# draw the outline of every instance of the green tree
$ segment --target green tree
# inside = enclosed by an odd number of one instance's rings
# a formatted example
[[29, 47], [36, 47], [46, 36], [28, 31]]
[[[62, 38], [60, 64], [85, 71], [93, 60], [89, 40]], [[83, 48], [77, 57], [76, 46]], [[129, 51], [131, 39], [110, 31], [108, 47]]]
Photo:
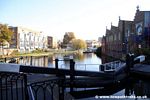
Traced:
[[75, 39], [75, 37], [74, 32], [66, 32], [63, 39], [63, 44], [67, 45], [68, 43], [74, 39]]
[[73, 48], [77, 50], [81, 49], [85, 49], [87, 47], [85, 41], [84, 41], [80, 39], [74, 39], [72, 42]]
[[4, 42], [10, 42], [11, 40], [11, 39], [13, 32], [10, 30], [9, 30], [7, 25], [5, 24], [0, 24], [0, 43], [2, 46], [6, 43]]

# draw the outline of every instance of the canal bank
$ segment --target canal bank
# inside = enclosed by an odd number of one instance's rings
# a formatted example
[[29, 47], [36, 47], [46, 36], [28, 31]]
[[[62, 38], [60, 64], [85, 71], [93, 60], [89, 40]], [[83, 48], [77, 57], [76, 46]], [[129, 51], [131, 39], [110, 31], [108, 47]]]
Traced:
[[28, 57], [32, 56], [36, 57], [45, 56], [53, 56], [55, 54], [62, 54], [66, 55], [71, 54], [79, 52], [75, 50], [72, 51], [62, 50], [63, 49], [59, 50], [55, 50], [51, 49], [53, 50], [48, 50], [44, 51], [40, 50], [40, 51], [37, 50], [30, 53], [20, 53], [16, 51], [15, 51], [10, 55], [4, 55], [2, 56], [1, 54], [0, 59], [9, 58], [13, 58], [24, 57]]

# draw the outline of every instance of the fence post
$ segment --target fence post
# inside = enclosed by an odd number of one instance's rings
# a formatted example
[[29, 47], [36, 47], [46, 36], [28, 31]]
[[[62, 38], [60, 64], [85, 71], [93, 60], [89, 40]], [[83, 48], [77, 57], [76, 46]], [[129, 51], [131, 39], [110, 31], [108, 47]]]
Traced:
[[74, 91], [73, 90], [73, 88], [75, 76], [74, 74], [76, 73], [74, 73], [75, 69], [75, 63], [72, 58], [71, 60], [70, 58], [70, 92]]
[[58, 78], [60, 76], [58, 72], [58, 61], [59, 61], [56, 57], [55, 62], [56, 75]]
[[134, 64], [134, 55], [132, 54], [127, 54], [126, 57], [126, 63], [127, 71], [126, 69], [127, 73], [128, 75], [130, 72], [130, 68], [133, 68]]
[[24, 75], [24, 83], [25, 87], [24, 88], [25, 92], [24, 90], [25, 94], [25, 100], [29, 100], [29, 97], [27, 85], [27, 75], [26, 74], [22, 74]]
[[64, 75], [60, 78], [59, 91], [59, 100], [64, 100], [64, 96], [65, 84], [64, 86], [65, 79], [65, 75]]

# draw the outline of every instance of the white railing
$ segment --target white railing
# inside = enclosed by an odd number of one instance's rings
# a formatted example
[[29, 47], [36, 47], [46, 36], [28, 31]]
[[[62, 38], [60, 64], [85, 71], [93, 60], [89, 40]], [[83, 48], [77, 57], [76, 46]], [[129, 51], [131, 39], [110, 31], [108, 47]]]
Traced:
[[[123, 65], [124, 67], [126, 63], [119, 61], [113, 61], [115, 62], [111, 62], [103, 64], [100, 66], [101, 71], [108, 72], [116, 71], [122, 68]], [[101, 68], [102, 67], [104, 68]], [[103, 69], [103, 70], [102, 71], [102, 69]]]

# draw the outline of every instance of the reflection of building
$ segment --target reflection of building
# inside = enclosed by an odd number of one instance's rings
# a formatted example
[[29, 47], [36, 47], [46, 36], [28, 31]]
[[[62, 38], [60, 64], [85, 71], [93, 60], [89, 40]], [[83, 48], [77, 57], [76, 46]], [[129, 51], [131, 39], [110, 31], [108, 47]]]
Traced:
[[47, 48], [47, 38], [42, 35], [44, 33], [40, 32], [31, 30], [26, 28], [18, 27], [9, 27], [9, 29], [13, 31], [14, 35], [13, 33], [12, 39], [12, 43], [11, 41], [10, 46], [12, 48], [16, 48], [21, 52], [28, 52], [32, 51], [36, 49], [43, 49]]
[[58, 44], [56, 38], [49, 36], [47, 37], [48, 47], [49, 48], [57, 48], [58, 46]]
[[111, 56], [117, 58], [124, 58], [126, 54], [126, 53], [133, 52], [134, 52], [135, 49], [140, 48], [149, 48], [150, 46], [150, 11], [139, 11], [139, 7], [137, 7], [137, 10], [134, 19], [134, 21], [121, 20], [119, 16], [119, 18], [118, 27], [111, 25], [111, 29], [106, 29], [106, 34], [102, 39], [102, 53], [107, 54], [105, 55]]

